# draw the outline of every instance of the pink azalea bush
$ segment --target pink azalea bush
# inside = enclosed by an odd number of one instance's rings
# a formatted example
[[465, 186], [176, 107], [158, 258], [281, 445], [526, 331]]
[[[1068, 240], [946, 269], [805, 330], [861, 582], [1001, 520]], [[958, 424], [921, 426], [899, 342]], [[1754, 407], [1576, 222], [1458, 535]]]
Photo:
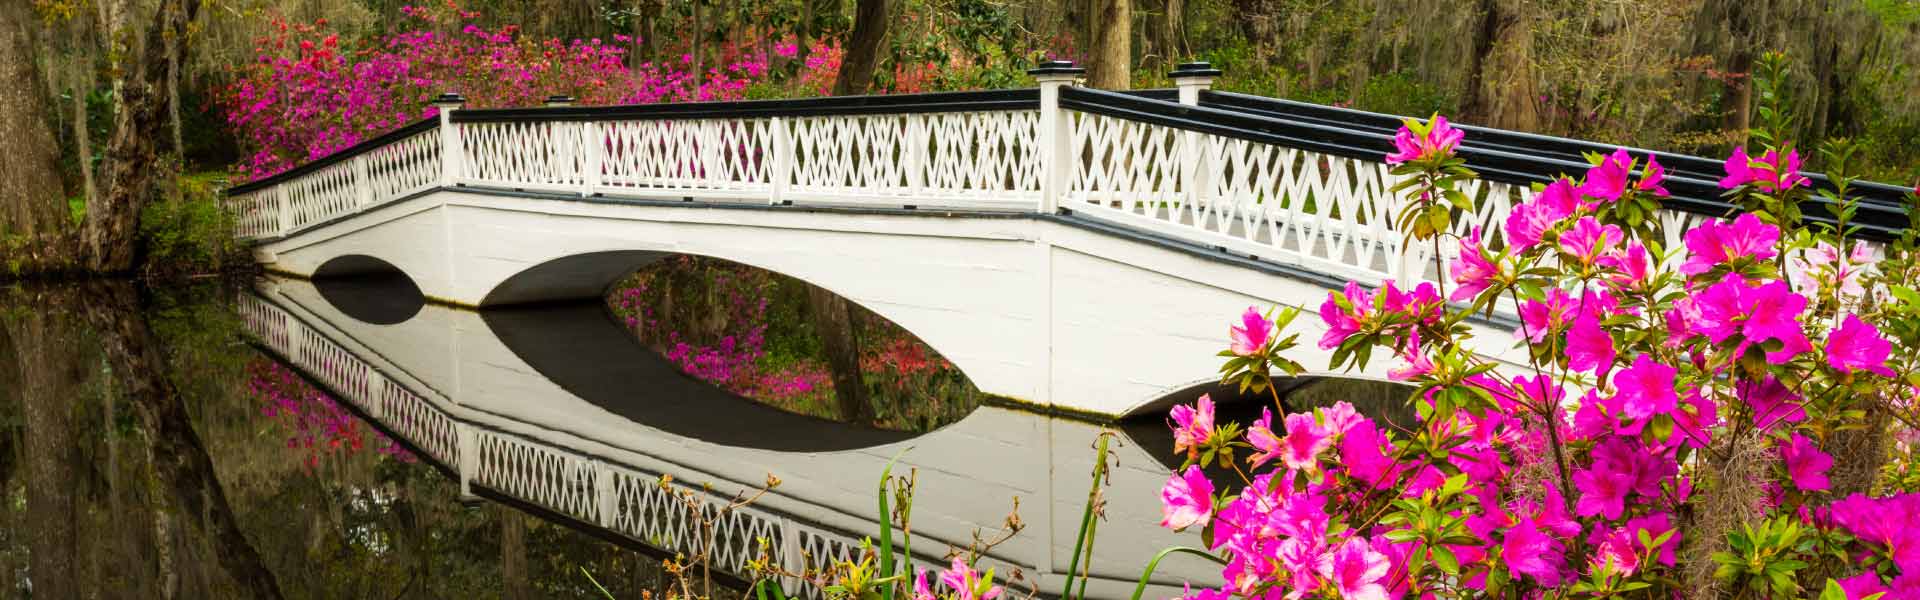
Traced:
[[257, 40], [255, 61], [240, 67], [218, 101], [246, 156], [238, 174], [246, 179], [264, 177], [435, 114], [429, 100], [442, 92], [461, 92], [472, 108], [537, 106], [550, 95], [569, 95], [584, 104], [622, 104], [739, 99], [750, 85], [767, 77], [769, 57], [747, 45], [725, 45], [721, 60], [696, 72], [691, 54], [628, 68], [625, 54], [632, 40], [619, 34], [610, 40], [529, 39], [511, 25], [490, 29], [479, 24], [481, 15], [448, 2], [436, 6], [404, 7], [405, 23], [392, 35], [357, 41], [340, 37], [324, 20], [309, 24], [275, 20], [275, 35]]
[[[1596, 598], [1601, 597], [1920, 598], [1920, 502], [1911, 465], [1920, 323], [1911, 232], [1877, 259], [1846, 227], [1813, 227], [1780, 216], [1810, 193], [1792, 147], [1770, 148], [1757, 160], [1738, 150], [1726, 163], [1728, 194], [1760, 210], [1683, 231], [1681, 247], [1665, 248], [1651, 210], [1666, 193], [1659, 163], [1621, 151], [1597, 158], [1586, 174], [1541, 185], [1495, 230], [1452, 236], [1450, 206], [1471, 210], [1459, 188], [1474, 176], [1455, 155], [1461, 133], [1439, 118], [1403, 127], [1389, 156], [1413, 214], [1397, 222], [1411, 240], [1447, 238], [1459, 251], [1443, 282], [1346, 286], [1318, 307], [1332, 370], [1363, 369], [1377, 356], [1391, 356], [1388, 375], [1411, 386], [1415, 422], [1392, 423], [1366, 418], [1344, 403], [1278, 418], [1268, 409], [1252, 424], [1216, 423], [1211, 398], [1171, 409], [1176, 452], [1187, 458], [1162, 489], [1163, 527], [1200, 531], [1205, 549], [1223, 565], [1219, 580], [1191, 592], [1189, 598]], [[1296, 338], [1282, 335], [1297, 310], [1271, 317], [1250, 309], [1228, 328], [1227, 381], [1270, 390], [1272, 371], [1295, 376], [1305, 369], [1286, 357]], [[1523, 363], [1497, 362], [1479, 315], [1516, 310]], [[1218, 482], [1203, 475], [1202, 465], [1216, 465], [1233, 474]]]

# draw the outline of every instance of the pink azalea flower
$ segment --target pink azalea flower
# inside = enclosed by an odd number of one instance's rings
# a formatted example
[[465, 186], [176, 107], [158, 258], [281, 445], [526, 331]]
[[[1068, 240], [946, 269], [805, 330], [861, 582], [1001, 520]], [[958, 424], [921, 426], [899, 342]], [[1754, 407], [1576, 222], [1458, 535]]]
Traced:
[[1710, 220], [1687, 232], [1683, 238], [1690, 254], [1679, 270], [1690, 276], [1710, 271], [1715, 266], [1727, 264], [1738, 259], [1748, 259], [1759, 263], [1775, 257], [1779, 231], [1777, 227], [1763, 222], [1750, 212], [1741, 215], [1730, 224]]
[[1585, 180], [1579, 191], [1584, 195], [1609, 202], [1618, 200], [1627, 188], [1629, 176], [1634, 162], [1625, 149], [1618, 149], [1600, 163], [1590, 168], [1586, 173]]
[[1791, 291], [1791, 286], [1787, 282], [1775, 280], [1759, 286], [1750, 286], [1738, 275], [1729, 273], [1721, 281], [1707, 288], [1691, 305], [1699, 310], [1698, 321], [1692, 324], [1693, 331], [1707, 336], [1715, 344], [1721, 343], [1737, 335], [1743, 338], [1735, 353], [1743, 353], [1752, 345], [1778, 340], [1783, 345], [1779, 350], [1768, 352], [1767, 359], [1774, 364], [1784, 364], [1800, 353], [1812, 349], [1797, 319], [1807, 306], [1807, 299]]
[[1175, 405], [1169, 413], [1174, 422], [1172, 426], [1175, 442], [1174, 452], [1178, 454], [1184, 452], [1191, 453], [1206, 444], [1214, 429], [1215, 406], [1209, 395], [1203, 395], [1197, 400], [1197, 408], [1186, 405]]
[[1272, 336], [1274, 324], [1266, 318], [1255, 307], [1249, 307], [1242, 315], [1240, 324], [1230, 326], [1231, 352], [1242, 357], [1255, 356], [1265, 349]]
[[[1363, 321], [1368, 317], [1373, 305], [1372, 295], [1356, 282], [1349, 281], [1343, 292], [1330, 292], [1320, 308], [1319, 313], [1328, 330], [1319, 341], [1319, 347], [1324, 350], [1334, 349], [1359, 330]], [[1338, 299], [1346, 299], [1352, 310], [1341, 310]]]
[[936, 597], [932, 590], [927, 577], [927, 570], [924, 568], [919, 568], [916, 575], [911, 600], [936, 600]]
[[1620, 252], [1602, 256], [1598, 261], [1600, 265], [1614, 269], [1617, 273], [1608, 277], [1609, 281], [1615, 289], [1630, 289], [1646, 281], [1652, 270], [1650, 255], [1646, 248], [1638, 241], [1632, 241]]
[[1388, 378], [1393, 381], [1406, 381], [1431, 373], [1435, 366], [1431, 361], [1421, 350], [1418, 330], [1411, 332], [1406, 342], [1406, 346], [1396, 353], [1399, 357], [1407, 362], [1406, 366], [1389, 368]]
[[1788, 276], [1797, 288], [1804, 290], [1818, 290], [1823, 282], [1835, 282], [1841, 296], [1856, 298], [1864, 295], [1866, 291], [1861, 282], [1862, 267], [1876, 263], [1871, 247], [1863, 243], [1854, 243], [1850, 252], [1843, 256], [1839, 249], [1822, 240], [1794, 261], [1794, 268], [1788, 270]]
[[1780, 422], [1796, 423], [1805, 419], [1807, 415], [1797, 396], [1788, 388], [1771, 375], [1767, 375], [1762, 381], [1742, 380], [1735, 383], [1736, 396], [1749, 406], [1755, 426], [1761, 429], [1768, 429]]
[[1197, 590], [1193, 589], [1190, 583], [1185, 584], [1185, 593], [1180, 600], [1232, 600], [1233, 593], [1225, 589], [1218, 589], [1204, 588]]
[[1389, 596], [1382, 580], [1386, 578], [1391, 565], [1386, 555], [1375, 550], [1365, 538], [1355, 537], [1349, 539], [1336, 550], [1319, 558], [1319, 574], [1333, 584], [1341, 597], [1348, 600], [1387, 600]]
[[1573, 213], [1579, 206], [1578, 193], [1569, 179], [1560, 178], [1544, 187], [1533, 199], [1513, 208], [1505, 224], [1506, 239], [1509, 246], [1517, 252], [1523, 252], [1539, 243], [1543, 235], [1557, 222]]
[[1281, 439], [1271, 430], [1272, 415], [1270, 410], [1263, 406], [1261, 417], [1248, 428], [1246, 436], [1248, 443], [1254, 447], [1257, 452], [1249, 457], [1250, 467], [1257, 468], [1273, 458], [1279, 455], [1282, 450]]
[[941, 575], [939, 579], [942, 585], [956, 592], [955, 600], [993, 600], [1002, 594], [1003, 590], [1000, 586], [992, 586], [982, 594], [978, 594], [977, 588], [980, 586], [982, 573], [973, 569], [957, 555], [952, 561], [951, 568]]
[[1863, 542], [1877, 545], [1884, 549], [1903, 572], [1920, 571], [1920, 494], [1906, 493], [1880, 498], [1869, 498], [1862, 494], [1856, 493], [1832, 504], [1832, 520], [1839, 526]]
[[1521, 517], [1507, 530], [1501, 546], [1501, 555], [1507, 563], [1510, 575], [1517, 579], [1523, 576], [1531, 576], [1542, 585], [1550, 587], [1559, 585], [1562, 579], [1563, 547], [1559, 542], [1538, 527], [1532, 517]]
[[1568, 368], [1578, 371], [1587, 371], [1600, 375], [1610, 369], [1616, 356], [1612, 337], [1600, 327], [1600, 318], [1592, 312], [1587, 312], [1576, 318], [1567, 335], [1567, 344]]
[[1172, 475], [1161, 490], [1163, 519], [1160, 526], [1178, 531], [1197, 525], [1204, 526], [1212, 516], [1214, 486], [1198, 466], [1188, 466], [1185, 472]]
[[1890, 592], [1876, 571], [1869, 569], [1859, 574], [1851, 577], [1836, 580], [1848, 600], [1862, 600], [1875, 594], [1883, 594], [1880, 598], [1887, 598], [1886, 594]]
[[1464, 136], [1464, 132], [1452, 127], [1444, 116], [1436, 115], [1432, 120], [1428, 133], [1423, 136], [1415, 134], [1408, 124], [1403, 124], [1394, 138], [1396, 152], [1387, 155], [1384, 161], [1390, 164], [1401, 164], [1409, 161], [1424, 160], [1436, 157], [1451, 155]]
[[1849, 314], [1838, 328], [1831, 333], [1825, 348], [1830, 366], [1841, 373], [1851, 373], [1857, 370], [1863, 370], [1887, 377], [1893, 377], [1895, 372], [1884, 365], [1891, 350], [1891, 342], [1880, 335], [1876, 327], [1859, 319], [1857, 315]]
[[1786, 465], [1790, 479], [1796, 488], [1807, 491], [1817, 491], [1829, 489], [1830, 484], [1827, 474], [1833, 463], [1831, 456], [1823, 452], [1809, 439], [1795, 431], [1787, 443], [1780, 447], [1781, 456]]
[[1664, 176], [1664, 169], [1657, 161], [1655, 156], [1649, 155], [1643, 173], [1643, 177], [1634, 185], [1637, 191], [1650, 192], [1662, 197], [1668, 196], [1669, 192], [1663, 186]]
[[1344, 401], [1337, 401], [1332, 405], [1319, 409], [1320, 420], [1323, 429], [1327, 431], [1329, 435], [1340, 435], [1367, 421], [1366, 417], [1359, 414], [1351, 403]]
[[1782, 158], [1775, 150], [1770, 150], [1761, 158], [1757, 160], [1751, 158], [1742, 147], [1736, 147], [1735, 152], [1724, 162], [1724, 169], [1727, 175], [1719, 181], [1720, 188], [1731, 189], [1750, 182], [1765, 192], [1783, 191], [1806, 184], [1808, 180], [1798, 174], [1803, 163], [1796, 150], [1791, 150], [1782, 163]]
[[1578, 302], [1561, 289], [1554, 288], [1548, 291], [1545, 301], [1528, 299], [1522, 303], [1518, 312], [1522, 322], [1519, 333], [1534, 344], [1541, 344], [1555, 331], [1565, 326], [1568, 320], [1578, 308]]
[[1624, 233], [1619, 227], [1612, 225], [1602, 225], [1593, 216], [1587, 216], [1578, 221], [1558, 238], [1560, 249], [1564, 252], [1576, 257], [1581, 264], [1594, 264], [1600, 257], [1614, 252], [1618, 244], [1625, 239]]
[[1608, 519], [1618, 519], [1624, 510], [1625, 499], [1633, 484], [1632, 474], [1602, 471], [1595, 464], [1595, 468], [1577, 471], [1573, 478], [1574, 486], [1581, 494], [1575, 505], [1575, 513], [1581, 516], [1603, 516]]
[[1282, 439], [1283, 449], [1280, 455], [1283, 464], [1290, 470], [1304, 470], [1313, 471], [1318, 469], [1317, 458], [1318, 454], [1332, 445], [1331, 435], [1317, 424], [1314, 415], [1298, 413], [1284, 416], [1284, 422], [1287, 435]]
[[1392, 450], [1391, 443], [1372, 421], [1363, 421], [1347, 431], [1342, 437], [1339, 446], [1339, 466], [1344, 469], [1348, 476], [1377, 488], [1387, 485], [1392, 478], [1393, 461], [1389, 455]]
[[1492, 285], [1494, 278], [1498, 276], [1500, 271], [1499, 266], [1489, 258], [1483, 246], [1480, 227], [1476, 226], [1471, 230], [1467, 239], [1460, 244], [1460, 257], [1450, 265], [1450, 273], [1457, 286], [1450, 296], [1452, 301], [1468, 301]]
[[1632, 365], [1615, 376], [1613, 383], [1616, 388], [1616, 400], [1626, 418], [1638, 420], [1661, 414], [1669, 414], [1677, 407], [1678, 397], [1675, 391], [1675, 381], [1677, 369], [1654, 361], [1648, 354], [1641, 354], [1636, 356]]

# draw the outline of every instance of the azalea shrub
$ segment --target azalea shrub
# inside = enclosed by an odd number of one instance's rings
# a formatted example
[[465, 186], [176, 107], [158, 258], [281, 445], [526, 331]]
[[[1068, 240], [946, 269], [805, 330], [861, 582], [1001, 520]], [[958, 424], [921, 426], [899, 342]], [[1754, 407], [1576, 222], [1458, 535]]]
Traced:
[[[1474, 208], [1466, 187], [1476, 176], [1456, 154], [1463, 133], [1439, 117], [1405, 124], [1389, 157], [1407, 202], [1396, 223], [1414, 242], [1457, 251], [1457, 259], [1433, 265], [1441, 281], [1370, 288], [1352, 282], [1318, 306], [1325, 333], [1313, 342], [1333, 355], [1327, 371], [1358, 370], [1387, 359], [1389, 378], [1411, 385], [1416, 422], [1402, 427], [1359, 414], [1347, 403], [1289, 415], [1277, 404], [1251, 423], [1217, 423], [1210, 398], [1171, 409], [1176, 451], [1187, 458], [1162, 489], [1163, 527], [1199, 532], [1205, 551], [1223, 565], [1219, 580], [1190, 593], [1193, 598], [1804, 598], [1920, 598], [1920, 503], [1911, 462], [1920, 380], [1920, 298], [1912, 232], [1892, 243], [1868, 242], [1849, 221], [1859, 201], [1849, 197], [1844, 144], [1826, 148], [1834, 187], [1813, 192], [1792, 143], [1756, 135], [1764, 147], [1735, 150], [1719, 183], [1741, 212], [1682, 231], [1674, 248], [1655, 213], [1666, 194], [1664, 170], [1654, 157], [1620, 151], [1592, 158], [1586, 173], [1541, 185], [1497, 227], [1454, 236], [1453, 216]], [[1301, 341], [1286, 331], [1299, 312], [1249, 310], [1229, 330], [1227, 380], [1252, 389], [1272, 390], [1271, 377], [1305, 370], [1289, 356]], [[1839, 224], [1808, 224], [1797, 207], [1816, 200], [1833, 207]]]
[[538, 106], [550, 95], [570, 95], [585, 104], [624, 104], [739, 99], [750, 85], [767, 77], [769, 57], [749, 44], [723, 44], [717, 64], [697, 65], [691, 53], [628, 67], [626, 53], [632, 39], [618, 34], [612, 39], [539, 39], [522, 35], [517, 26], [483, 27], [480, 14], [446, 2], [402, 9], [406, 21], [394, 34], [363, 40], [344, 38], [323, 20], [310, 23], [275, 20], [272, 35], [256, 40], [255, 61], [237, 69], [233, 80], [219, 96], [221, 109], [245, 153], [239, 176], [246, 178], [265, 177], [435, 114], [429, 100], [443, 92], [460, 92], [473, 108]]

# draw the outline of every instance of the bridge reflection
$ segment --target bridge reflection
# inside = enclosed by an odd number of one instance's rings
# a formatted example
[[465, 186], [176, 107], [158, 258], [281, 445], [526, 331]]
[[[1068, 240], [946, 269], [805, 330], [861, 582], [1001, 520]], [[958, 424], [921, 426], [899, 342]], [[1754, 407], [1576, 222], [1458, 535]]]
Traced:
[[[687, 551], [697, 531], [693, 514], [658, 485], [663, 474], [719, 500], [761, 484], [769, 473], [784, 480], [776, 492], [718, 524], [715, 568], [738, 576], [766, 539], [773, 559], [791, 570], [856, 553], [862, 537], [873, 535], [874, 488], [884, 463], [899, 453], [898, 471], [917, 469], [920, 489], [914, 512], [917, 560], [932, 565], [949, 546], [966, 546], [976, 530], [994, 533], [1017, 497], [1028, 529], [989, 553], [985, 561], [1007, 572], [1018, 569], [1047, 589], [1065, 568], [1088, 483], [1097, 424], [991, 405], [979, 407], [960, 421], [924, 434], [889, 431], [781, 411], [685, 376], [622, 330], [599, 304], [566, 304], [474, 312], [425, 303], [399, 323], [389, 318], [411, 304], [403, 291], [383, 290], [363, 280], [322, 282], [269, 278], [240, 303], [247, 327], [262, 345], [461, 483], [464, 490], [661, 552]], [[1124, 597], [1155, 548], [1198, 540], [1158, 528], [1157, 491], [1170, 470], [1144, 448], [1162, 445], [1158, 426], [1139, 428], [1145, 443], [1122, 438], [1088, 592], [1097, 597]], [[1173, 594], [1182, 580], [1211, 580], [1213, 567], [1197, 563], [1163, 565], [1153, 594]]]

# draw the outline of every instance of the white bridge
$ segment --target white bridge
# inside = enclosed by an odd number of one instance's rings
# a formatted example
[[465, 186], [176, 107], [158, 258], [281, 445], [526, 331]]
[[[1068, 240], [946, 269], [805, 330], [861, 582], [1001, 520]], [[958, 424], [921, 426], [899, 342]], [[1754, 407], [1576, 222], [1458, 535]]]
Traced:
[[[1180, 89], [1119, 93], [1078, 88], [1071, 64], [1050, 63], [1034, 71], [1039, 89], [640, 106], [467, 110], [448, 95], [437, 117], [231, 192], [245, 234], [269, 271], [303, 277], [368, 261], [335, 262], [342, 257], [372, 257], [400, 269], [435, 301], [472, 308], [601, 296], [611, 283], [650, 260], [675, 253], [706, 255], [782, 273], [836, 292], [911, 331], [953, 362], [985, 392], [1058, 410], [1112, 417], [1156, 409], [1168, 394], [1214, 378], [1229, 319], [1248, 306], [1288, 305], [1314, 312], [1328, 291], [1348, 282], [1411, 284], [1443, 275], [1450, 255], [1434, 259], [1429, 243], [1408, 245], [1391, 223], [1401, 201], [1388, 191], [1395, 179], [1381, 161], [1398, 121], [1394, 117], [1206, 90], [1215, 73], [1193, 64], [1173, 73]], [[1587, 168], [1580, 153], [1612, 149], [1596, 144], [1469, 127], [1461, 153], [1480, 174], [1474, 211], [1456, 217], [1459, 234], [1479, 225], [1498, 248], [1506, 213], [1537, 183]], [[1718, 161], [1659, 153], [1673, 196], [1660, 218], [1670, 242], [1695, 221], [1731, 210], [1717, 196]], [[1897, 205], [1871, 199], [1854, 219], [1882, 237], [1906, 224]], [[1296, 322], [1304, 365], [1323, 369], [1329, 356], [1313, 347], [1320, 321], [1308, 314]], [[1496, 359], [1516, 357], [1509, 336], [1483, 334], [1479, 351]], [[1360, 377], [1379, 377], [1391, 364], [1376, 359]]]

